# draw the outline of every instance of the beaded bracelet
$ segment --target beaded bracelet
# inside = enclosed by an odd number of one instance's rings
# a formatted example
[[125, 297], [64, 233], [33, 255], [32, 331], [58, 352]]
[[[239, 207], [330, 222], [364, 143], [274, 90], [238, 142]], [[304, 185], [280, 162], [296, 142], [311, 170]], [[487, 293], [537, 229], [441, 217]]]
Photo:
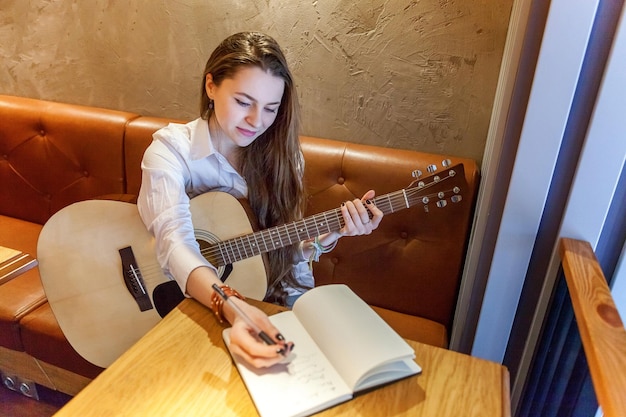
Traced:
[[316, 237], [311, 243], [313, 250], [312, 254], [309, 258], [309, 267], [312, 268], [312, 261], [319, 262], [320, 254], [328, 253], [336, 247], [338, 240], [327, 246], [322, 246], [319, 241], [319, 237]]
[[[226, 320], [224, 316], [223, 310], [224, 300], [217, 292], [213, 291], [210, 302], [213, 313], [217, 319], [220, 324], [223, 324]], [[220, 287], [227, 297], [234, 296], [242, 300], [246, 298], [237, 291], [229, 286], [228, 285], [222, 284]]]

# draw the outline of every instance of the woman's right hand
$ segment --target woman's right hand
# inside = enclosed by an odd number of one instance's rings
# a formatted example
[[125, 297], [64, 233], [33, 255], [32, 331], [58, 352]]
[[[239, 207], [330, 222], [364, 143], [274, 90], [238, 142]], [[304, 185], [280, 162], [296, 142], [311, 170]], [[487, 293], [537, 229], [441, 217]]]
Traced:
[[232, 299], [244, 313], [261, 329], [274, 340], [276, 344], [270, 345], [263, 342], [255, 333], [254, 329], [246, 323], [246, 321], [235, 315], [230, 306], [226, 304], [224, 306], [224, 315], [232, 324], [230, 335], [230, 349], [232, 353], [237, 355], [252, 366], [256, 368], [269, 367], [279, 362], [283, 362], [289, 355], [293, 349], [294, 345], [292, 342], [287, 342], [276, 327], [271, 323], [266, 314], [259, 309], [239, 299]]
[[[273, 326], [266, 314], [259, 309], [238, 298], [233, 296], [229, 297], [255, 324], [275, 341], [276, 345], [267, 345], [255, 334], [254, 329], [241, 318], [236, 315], [234, 310], [225, 302], [223, 306], [223, 313], [226, 320], [233, 325], [230, 335], [230, 348], [232, 352], [240, 357], [255, 368], [268, 367], [285, 360], [293, 348], [293, 343], [285, 341], [277, 328]], [[207, 267], [200, 267], [193, 270], [187, 280], [186, 290], [189, 295], [210, 309], [213, 291], [212, 284], [222, 284], [213, 270]], [[283, 354], [279, 353], [282, 349]]]

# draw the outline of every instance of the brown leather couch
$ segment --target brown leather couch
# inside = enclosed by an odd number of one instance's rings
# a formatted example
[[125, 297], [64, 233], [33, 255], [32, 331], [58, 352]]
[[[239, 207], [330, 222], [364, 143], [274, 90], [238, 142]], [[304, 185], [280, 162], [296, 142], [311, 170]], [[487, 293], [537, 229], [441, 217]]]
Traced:
[[[310, 200], [307, 216], [338, 207], [342, 201], [359, 197], [370, 188], [382, 195], [406, 188], [413, 179], [411, 173], [448, 158], [454, 163], [463, 163], [466, 181], [460, 193], [462, 200], [439, 209], [432, 200], [427, 213], [422, 204], [386, 216], [378, 230], [369, 236], [343, 239], [335, 249], [313, 266], [317, 284], [345, 282], [382, 315], [402, 336], [446, 348], [454, 312], [479, 179], [478, 165], [472, 160], [302, 136], [302, 145], [306, 161], [305, 181]], [[138, 192], [141, 178], [140, 161], [154, 131], [170, 121], [131, 113], [10, 96], [0, 96], [0, 245], [36, 255], [38, 237], [44, 223], [57, 211], [74, 202], [106, 196], [131, 201]], [[78, 355], [66, 340], [56, 321], [41, 284], [37, 267], [0, 286], [0, 371], [73, 395], [103, 370]]]

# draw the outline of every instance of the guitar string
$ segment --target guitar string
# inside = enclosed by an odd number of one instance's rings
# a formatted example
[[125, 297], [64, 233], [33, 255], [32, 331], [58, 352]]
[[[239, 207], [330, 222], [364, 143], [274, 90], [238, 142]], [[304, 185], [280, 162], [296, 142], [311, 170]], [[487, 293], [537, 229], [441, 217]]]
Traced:
[[[303, 229], [298, 229], [296, 225], [303, 222], [306, 226], [307, 220], [317, 222], [318, 217], [323, 217], [326, 221], [328, 231], [337, 230], [343, 227], [343, 218], [338, 215], [340, 209], [336, 208], [301, 220], [248, 235], [230, 239], [226, 241], [214, 243], [207, 249], [202, 249], [201, 254], [207, 258], [210, 256], [215, 259], [217, 254], [223, 251], [218, 247], [221, 245], [228, 245], [228, 242], [246, 239], [250, 245], [251, 236], [266, 233], [272, 230], [277, 230], [282, 227], [286, 230], [290, 243], [293, 243], [292, 236], [301, 241], [301, 233], [307, 233], [307, 238], [311, 238], [311, 231], [308, 226]], [[390, 208], [400, 204], [404, 209], [406, 207], [404, 190], [407, 199], [414, 204], [416, 195], [422, 192], [426, 189], [434, 185], [438, 184], [438, 182], [432, 182], [419, 188], [412, 188], [401, 190], [378, 197], [374, 198], [374, 202], [379, 208], [386, 204], [390, 213], [394, 211]], [[146, 285], [163, 282], [163, 272], [161, 267], [158, 262], [147, 265], [137, 266], [139, 275]], [[243, 259], [273, 250], [275, 246], [270, 250], [265, 242], [266, 251], [254, 251], [250, 249], [253, 255], [242, 257], [239, 259]], [[422, 200], [425, 196], [430, 199], [438, 194], [436, 193], [425, 195], [418, 195]], [[295, 235], [291, 235], [289, 231], [290, 224], [294, 229]], [[217, 267], [237, 261], [237, 259], [230, 262], [225, 261]], [[240, 242], [236, 245], [242, 245], [245, 253], [245, 243]], [[331, 216], [331, 221], [327, 220], [328, 216]], [[444, 180], [450, 178], [445, 176]], [[448, 192], [452, 190], [447, 190], [443, 192]], [[236, 250], [241, 253], [241, 249]], [[315, 228], [317, 232], [317, 224]]]
[[[222, 258], [222, 265], [272, 250], [285, 246], [280, 239], [276, 244], [272, 242], [271, 235], [280, 228], [285, 228], [288, 233], [286, 237], [291, 244], [320, 234], [317, 228], [318, 222], [316, 221], [322, 217], [327, 218], [329, 214], [334, 215], [332, 222], [323, 222], [324, 226], [324, 232], [328, 231], [337, 230], [343, 227], [343, 218], [337, 215], [341, 209], [333, 209], [293, 223], [295, 231], [295, 224], [302, 223], [306, 224], [307, 219], [317, 220], [312, 224], [316, 227], [314, 231], [310, 226], [300, 230], [307, 234], [304, 236], [298, 232], [294, 235], [290, 234], [288, 230], [288, 225], [284, 225], [278, 226], [248, 235], [238, 237], [214, 244], [210, 247], [201, 251], [204, 256], [210, 256], [216, 259]], [[383, 199], [388, 201], [385, 203], [389, 206], [396, 206], [391, 200], [401, 203], [402, 208], [406, 208], [404, 196], [401, 190], [375, 199], [375, 203], [380, 207]], [[425, 186], [417, 190], [413, 189], [407, 190], [407, 197], [413, 201], [414, 194], [420, 191], [424, 191]], [[259, 245], [258, 239], [254, 238], [255, 234], [259, 236], [263, 242], [264, 250]], [[438, 194], [431, 194], [427, 195], [419, 195], [423, 199], [424, 197], [431, 198]], [[251, 235], [256, 244], [250, 245]], [[271, 245], [267, 245], [267, 241], [271, 241]], [[248, 239], [248, 245], [243, 241]], [[230, 246], [230, 253], [227, 251]], [[248, 255], [249, 251], [253, 255]], [[392, 209], [387, 212], [393, 212]], [[313, 236], [311, 232], [315, 233]]]
[[[287, 232], [286, 239], [292, 244], [319, 235], [318, 225], [324, 225], [324, 232], [339, 230], [343, 225], [343, 218], [339, 215], [340, 209], [336, 208], [301, 220], [284, 225], [274, 227], [258, 232], [243, 236], [237, 237], [213, 244], [209, 248], [201, 250], [201, 254], [208, 259], [212, 259], [219, 267], [243, 259], [273, 250], [287, 245], [283, 243], [278, 230], [283, 227]], [[398, 203], [404, 208], [406, 208], [405, 192], [407, 199], [413, 203], [417, 202], [414, 195], [418, 194], [419, 199], [432, 198], [439, 193], [425, 195], [419, 194], [426, 189], [442, 181], [430, 183], [419, 188], [413, 188], [397, 191], [374, 199], [375, 204], [380, 208], [384, 203], [389, 207], [387, 213], [393, 212], [392, 207], [397, 207]], [[295, 235], [288, 231], [289, 225], [294, 225]], [[295, 225], [303, 223], [306, 228], [298, 230]], [[272, 237], [273, 233], [278, 233], [278, 242]], [[259, 243], [258, 239], [253, 236], [260, 236], [263, 246]], [[313, 224], [307, 226], [307, 221]], [[330, 215], [331, 221], [326, 220]], [[447, 189], [444, 193], [452, 191]], [[324, 222], [318, 223], [323, 218]], [[245, 240], [249, 241], [246, 246]]]

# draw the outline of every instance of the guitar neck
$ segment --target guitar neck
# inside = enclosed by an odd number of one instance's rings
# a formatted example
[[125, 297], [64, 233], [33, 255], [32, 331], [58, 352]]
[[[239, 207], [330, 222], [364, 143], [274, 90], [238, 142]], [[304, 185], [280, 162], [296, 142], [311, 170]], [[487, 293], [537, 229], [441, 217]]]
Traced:
[[[214, 265], [219, 267], [281, 248], [331, 232], [340, 230], [345, 224], [340, 208], [336, 208], [289, 223], [216, 243], [203, 250], [203, 255]], [[452, 190], [432, 192], [431, 188], [438, 186], [442, 182], [457, 175], [457, 171], [450, 169], [445, 177], [433, 176], [434, 180], [428, 183], [414, 181], [409, 188], [397, 191], [374, 198], [373, 203], [386, 215], [408, 208], [418, 203], [427, 205], [431, 198], [435, 197], [440, 199], [451, 192], [458, 195], [458, 189]]]

